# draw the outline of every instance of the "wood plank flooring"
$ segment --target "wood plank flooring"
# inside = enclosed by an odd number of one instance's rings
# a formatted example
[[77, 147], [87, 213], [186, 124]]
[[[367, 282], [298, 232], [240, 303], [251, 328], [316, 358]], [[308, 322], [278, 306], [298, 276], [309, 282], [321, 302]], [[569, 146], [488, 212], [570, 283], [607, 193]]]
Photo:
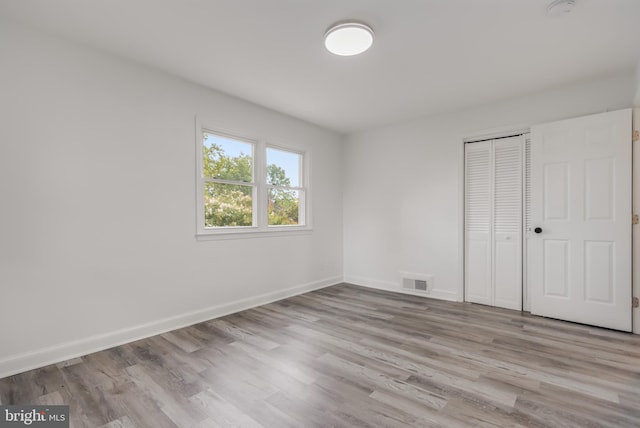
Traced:
[[72, 427], [90, 427], [380, 427], [640, 427], [640, 336], [536, 317], [512, 311], [469, 304], [454, 303], [379, 291], [341, 284], [43, 368], [0, 379], [0, 404], [69, 404]]

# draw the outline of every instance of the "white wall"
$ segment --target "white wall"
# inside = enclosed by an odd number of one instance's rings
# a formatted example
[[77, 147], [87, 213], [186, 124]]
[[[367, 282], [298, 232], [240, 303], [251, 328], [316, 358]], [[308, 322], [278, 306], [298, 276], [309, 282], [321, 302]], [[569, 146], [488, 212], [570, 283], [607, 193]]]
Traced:
[[[0, 30], [0, 242], [0, 377], [34, 367], [303, 291], [340, 282], [343, 274], [342, 233], [342, 138], [335, 133], [120, 59], [4, 23]], [[311, 235], [202, 242], [195, 241], [195, 115], [229, 129], [245, 130], [280, 143], [299, 145], [312, 151], [313, 231]]]
[[640, 106], [640, 61], [639, 61], [636, 66], [636, 74], [635, 87], [634, 106], [637, 106], [636, 107]]
[[542, 93], [505, 102], [418, 120], [348, 136], [345, 157], [344, 224], [345, 280], [356, 284], [398, 290], [400, 281], [399, 270], [434, 275], [433, 297], [456, 300], [462, 300], [462, 245], [461, 241], [462, 195], [462, 144], [463, 138], [486, 134], [492, 130], [527, 127], [533, 124], [630, 107], [635, 93], [634, 70], [608, 79]]

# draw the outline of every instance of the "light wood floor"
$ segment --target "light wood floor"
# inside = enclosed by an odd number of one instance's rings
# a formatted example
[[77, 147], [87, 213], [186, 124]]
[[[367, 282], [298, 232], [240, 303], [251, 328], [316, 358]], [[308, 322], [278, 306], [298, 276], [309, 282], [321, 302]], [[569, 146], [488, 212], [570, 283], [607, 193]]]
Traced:
[[73, 427], [215, 427], [219, 426], [266, 427], [428, 427], [487, 426], [510, 427], [640, 427], [640, 337], [622, 333], [530, 316], [517, 312], [469, 304], [453, 303], [378, 291], [349, 285], [338, 285], [76, 359], [0, 380], [1, 404], [69, 404]]

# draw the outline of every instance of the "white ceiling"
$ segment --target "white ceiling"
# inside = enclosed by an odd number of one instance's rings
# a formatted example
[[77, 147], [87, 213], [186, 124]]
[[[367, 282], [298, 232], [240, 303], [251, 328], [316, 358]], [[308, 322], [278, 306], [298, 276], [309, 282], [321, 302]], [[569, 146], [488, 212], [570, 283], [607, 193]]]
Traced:
[[[633, 69], [640, 59], [640, 0], [577, 0], [573, 12], [564, 16], [546, 16], [548, 0], [9, 0], [0, 0], [0, 17], [37, 27], [130, 59], [342, 133], [348, 133], [408, 119], [500, 100]], [[375, 30], [376, 38], [371, 50], [357, 57], [337, 57], [324, 50], [323, 34], [332, 23], [349, 18], [365, 21]]]

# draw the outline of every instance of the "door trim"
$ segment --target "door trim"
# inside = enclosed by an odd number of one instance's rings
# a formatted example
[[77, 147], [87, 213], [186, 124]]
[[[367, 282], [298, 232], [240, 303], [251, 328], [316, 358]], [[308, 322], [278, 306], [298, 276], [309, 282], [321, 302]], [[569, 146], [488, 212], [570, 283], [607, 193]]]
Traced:
[[[640, 214], [640, 141], [632, 142], [632, 204], [633, 214]], [[640, 225], [634, 225], [632, 228], [632, 288], [633, 296], [640, 297], [640, 267], [640, 237]], [[632, 311], [632, 325], [633, 333], [640, 334], [640, 308], [634, 308]], [[640, 130], [640, 107], [634, 107], [632, 114], [632, 129], [637, 131]]]

